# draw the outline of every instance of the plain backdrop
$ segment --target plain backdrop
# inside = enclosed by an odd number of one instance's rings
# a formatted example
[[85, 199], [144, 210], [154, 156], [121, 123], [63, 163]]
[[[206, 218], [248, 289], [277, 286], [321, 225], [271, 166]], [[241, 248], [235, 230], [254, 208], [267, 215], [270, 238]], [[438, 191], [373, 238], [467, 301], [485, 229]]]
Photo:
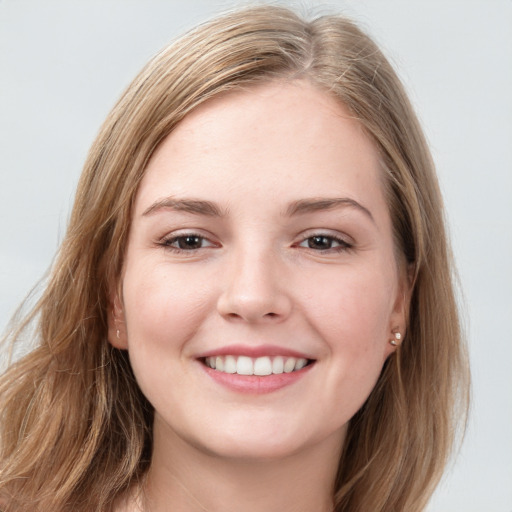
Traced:
[[[455, 255], [461, 278], [473, 376], [473, 402], [468, 434], [459, 455], [447, 473], [430, 506], [430, 512], [512, 512], [512, 1], [508, 0], [343, 0], [327, 2], [280, 2], [315, 12], [341, 11], [352, 17], [378, 41], [404, 80], [424, 126], [437, 166], [446, 204]], [[199, 22], [240, 2], [227, 1], [101, 0], [0, 0], [0, 326], [3, 330], [16, 307], [48, 267], [64, 233], [77, 180], [88, 149], [110, 107], [148, 58], [173, 38]]]

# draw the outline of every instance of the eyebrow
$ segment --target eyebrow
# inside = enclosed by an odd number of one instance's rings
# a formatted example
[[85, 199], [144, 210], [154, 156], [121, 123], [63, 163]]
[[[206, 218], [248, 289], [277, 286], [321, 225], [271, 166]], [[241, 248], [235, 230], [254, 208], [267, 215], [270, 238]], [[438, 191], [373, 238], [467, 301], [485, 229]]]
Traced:
[[361, 212], [368, 217], [371, 221], [375, 223], [375, 219], [369, 209], [362, 205], [354, 199], [342, 197], [343, 198], [311, 198], [298, 200], [290, 204], [286, 211], [286, 216], [291, 216], [299, 214], [303, 214], [317, 211], [328, 210], [339, 208], [353, 208]]
[[155, 213], [163, 209], [168, 209], [176, 211], [181, 211], [194, 214], [216, 217], [222, 217], [226, 215], [215, 203], [208, 201], [196, 199], [178, 199], [170, 197], [165, 198], [155, 202], [143, 212], [142, 216], [147, 216]]
[[[368, 209], [353, 199], [349, 198], [309, 198], [295, 201], [290, 204], [285, 211], [285, 215], [290, 217], [296, 215], [304, 214], [317, 211], [329, 210], [339, 208], [354, 208], [360, 211], [364, 214], [373, 222], [375, 222], [374, 218], [369, 209]], [[181, 211], [189, 213], [214, 217], [225, 217], [228, 211], [222, 211], [217, 204], [210, 201], [195, 199], [177, 199], [172, 197], [168, 197], [155, 202], [144, 211], [142, 215], [147, 216], [155, 213], [163, 209], [168, 209], [176, 211]]]

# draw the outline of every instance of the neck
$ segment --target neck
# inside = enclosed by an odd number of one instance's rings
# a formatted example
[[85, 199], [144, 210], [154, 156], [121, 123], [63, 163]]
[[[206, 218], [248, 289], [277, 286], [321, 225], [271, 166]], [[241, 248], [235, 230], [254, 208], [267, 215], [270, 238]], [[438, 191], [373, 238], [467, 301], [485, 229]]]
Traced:
[[170, 510], [184, 512], [269, 512], [332, 512], [334, 483], [341, 449], [340, 435], [282, 459], [246, 459], [224, 458], [191, 446], [176, 435], [170, 437], [167, 429], [164, 437], [159, 429], [154, 429], [154, 453], [143, 494], [141, 509], [145, 512], [166, 512]]

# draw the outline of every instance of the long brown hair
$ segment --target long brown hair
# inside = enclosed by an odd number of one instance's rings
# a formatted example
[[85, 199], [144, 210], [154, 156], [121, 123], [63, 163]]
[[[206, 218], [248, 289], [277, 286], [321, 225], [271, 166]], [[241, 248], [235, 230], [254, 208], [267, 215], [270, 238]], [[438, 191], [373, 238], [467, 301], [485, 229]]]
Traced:
[[142, 478], [150, 464], [153, 410], [136, 384], [126, 354], [107, 343], [109, 292], [120, 276], [134, 198], [148, 161], [159, 144], [190, 111], [210, 98], [235, 89], [271, 80], [306, 79], [347, 106], [378, 148], [395, 237], [397, 257], [407, 267], [413, 287], [405, 342], [387, 361], [378, 382], [364, 406], [351, 421], [338, 472], [334, 499], [336, 512], [401, 511], [413, 512], [423, 510], [444, 468], [453, 443], [455, 428], [467, 405], [467, 368], [453, 287], [452, 262], [444, 226], [442, 201], [434, 168], [421, 128], [395, 72], [371, 39], [346, 18], [330, 15], [305, 22], [288, 9], [264, 5], [230, 13], [197, 28], [158, 54], [133, 81], [109, 115], [89, 153], [77, 192], [69, 227], [41, 299], [28, 316], [8, 337], [16, 341], [28, 326], [36, 324], [37, 348], [10, 367], [0, 380], [0, 491], [5, 511], [111, 511], [114, 501]]

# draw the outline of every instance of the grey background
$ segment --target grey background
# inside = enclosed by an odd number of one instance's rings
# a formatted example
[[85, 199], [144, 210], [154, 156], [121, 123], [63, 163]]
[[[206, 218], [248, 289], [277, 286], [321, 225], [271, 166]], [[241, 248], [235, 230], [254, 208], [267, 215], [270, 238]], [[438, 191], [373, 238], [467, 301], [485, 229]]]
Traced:
[[[341, 0], [328, 2], [280, 2], [319, 11], [340, 10], [354, 18], [376, 38], [400, 72], [422, 120], [435, 157], [444, 194], [462, 286], [474, 382], [472, 415], [465, 443], [430, 505], [430, 512], [512, 512], [512, 1], [508, 0]], [[99, 126], [118, 96], [148, 58], [175, 36], [213, 14], [241, 3], [236, 1], [92, 0], [0, 0], [0, 328], [4, 328], [16, 307], [49, 266], [63, 234], [81, 166]]]

